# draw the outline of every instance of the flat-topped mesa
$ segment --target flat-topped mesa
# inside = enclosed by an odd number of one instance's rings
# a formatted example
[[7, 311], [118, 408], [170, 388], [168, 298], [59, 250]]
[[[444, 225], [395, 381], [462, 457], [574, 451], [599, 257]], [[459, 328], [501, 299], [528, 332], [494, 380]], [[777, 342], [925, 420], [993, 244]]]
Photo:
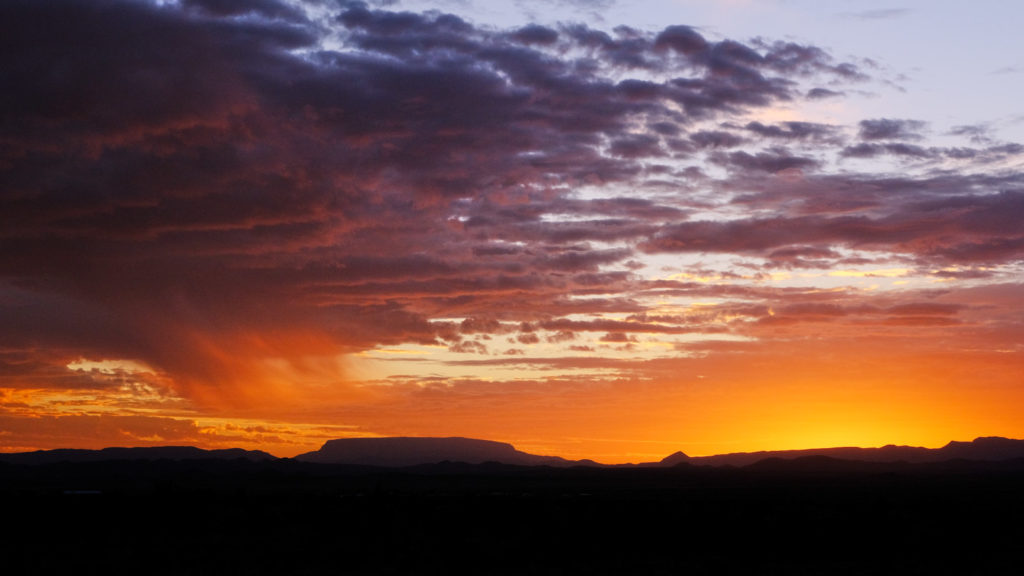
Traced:
[[556, 457], [538, 456], [518, 451], [510, 444], [500, 442], [457, 437], [440, 438], [432, 437], [386, 437], [382, 438], [348, 438], [327, 441], [320, 450], [299, 455], [294, 458], [300, 461], [319, 463], [350, 464], [393, 467], [398, 467], [437, 463], [447, 461], [474, 464], [489, 462], [523, 465], [566, 465], [567, 461]]

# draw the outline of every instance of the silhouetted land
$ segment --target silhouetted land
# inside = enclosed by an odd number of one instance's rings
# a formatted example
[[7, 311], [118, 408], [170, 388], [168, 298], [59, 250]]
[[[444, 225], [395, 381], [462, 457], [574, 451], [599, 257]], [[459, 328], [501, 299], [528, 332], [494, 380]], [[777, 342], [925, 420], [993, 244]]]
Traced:
[[319, 450], [299, 455], [294, 459], [305, 462], [354, 464], [399, 467], [446, 461], [470, 463], [500, 462], [506, 464], [534, 466], [538, 465], [567, 466], [580, 463], [553, 456], [540, 456], [518, 451], [510, 444], [478, 439], [455, 437], [438, 438], [430, 437], [385, 437], [381, 438], [347, 438], [327, 441]]
[[743, 468], [698, 466], [610, 468], [441, 463], [396, 469], [253, 458], [116, 460], [25, 464], [0, 463], [0, 492], [6, 536], [0, 539], [4, 572], [10, 574], [506, 574], [1019, 574], [1024, 528], [1024, 459], [983, 462], [960, 460], [921, 464], [862, 462], [812, 456], [792, 460], [768, 459]]

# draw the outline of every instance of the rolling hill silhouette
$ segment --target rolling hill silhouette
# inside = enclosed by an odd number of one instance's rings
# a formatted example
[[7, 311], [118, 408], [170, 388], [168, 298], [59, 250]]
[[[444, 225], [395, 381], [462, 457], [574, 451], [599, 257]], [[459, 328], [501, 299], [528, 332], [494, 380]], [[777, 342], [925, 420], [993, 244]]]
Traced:
[[67, 462], [72, 463], [97, 462], [124, 460], [136, 461], [141, 460], [229, 460], [242, 459], [254, 461], [275, 460], [277, 457], [265, 452], [256, 450], [246, 450], [238, 448], [206, 450], [190, 446], [160, 446], [158, 447], [110, 447], [99, 450], [77, 449], [59, 449], [17, 453], [0, 453], [0, 462], [24, 465], [35, 465]]
[[942, 448], [934, 449], [919, 447], [889, 445], [878, 448], [845, 447], [721, 454], [711, 456], [691, 457], [679, 451], [659, 461], [658, 465], [671, 466], [683, 463], [695, 465], [726, 466], [747, 466], [766, 459], [794, 460], [807, 457], [822, 456], [834, 459], [869, 462], [888, 462], [931, 463], [957, 459], [980, 461], [994, 461], [1024, 458], [1024, 440], [1009, 439], [1000, 437], [980, 437], [970, 442], [952, 441]]
[[[329, 440], [318, 450], [298, 455], [294, 459], [303, 463], [336, 464], [398, 468], [452, 462], [471, 464], [494, 463], [519, 466], [571, 467], [576, 466], [610, 467], [590, 460], [569, 460], [555, 456], [536, 455], [517, 450], [509, 443], [459, 437], [383, 437], [379, 438], [352, 438]], [[745, 467], [766, 460], [787, 462], [801, 459], [805, 467], [809, 457], [825, 457], [829, 459], [875, 463], [935, 463], [953, 460], [996, 461], [1024, 458], [1024, 440], [995, 437], [980, 437], [968, 442], [952, 441], [938, 449], [889, 445], [878, 448], [847, 447], [732, 453], [708, 456], [689, 456], [682, 452], [676, 452], [659, 461], [619, 466], [668, 467], [680, 465]], [[262, 461], [277, 460], [276, 456], [259, 450], [228, 449], [206, 450], [189, 446], [164, 446], [160, 447], [112, 447], [99, 450], [60, 449], [18, 453], [0, 453], [0, 462], [22, 465], [132, 460], [236, 460]]]

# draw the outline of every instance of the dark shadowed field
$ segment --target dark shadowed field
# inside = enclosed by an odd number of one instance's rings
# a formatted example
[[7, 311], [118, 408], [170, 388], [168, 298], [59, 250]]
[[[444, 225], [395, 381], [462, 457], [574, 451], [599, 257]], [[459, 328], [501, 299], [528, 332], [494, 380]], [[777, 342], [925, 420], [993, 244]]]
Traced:
[[452, 573], [503, 574], [1019, 574], [1024, 528], [1024, 460], [995, 463], [950, 462], [927, 465], [853, 463], [823, 457], [792, 461], [768, 461], [740, 469], [681, 466], [670, 468], [555, 468], [446, 464], [396, 470], [305, 464], [293, 461], [128, 461], [20, 466], [0, 463], [0, 487], [5, 535], [0, 543], [5, 574], [447, 574]]

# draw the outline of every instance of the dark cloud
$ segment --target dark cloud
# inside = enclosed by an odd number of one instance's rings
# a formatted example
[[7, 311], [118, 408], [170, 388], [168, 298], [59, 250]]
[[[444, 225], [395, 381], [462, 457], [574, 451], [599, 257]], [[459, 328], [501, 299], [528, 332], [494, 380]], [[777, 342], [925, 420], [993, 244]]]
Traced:
[[671, 50], [686, 55], [692, 55], [703, 51], [708, 48], [708, 43], [703, 36], [690, 27], [678, 25], [674, 25], [666, 28], [658, 34], [654, 41], [654, 48], [657, 50]]
[[609, 152], [614, 156], [626, 158], [657, 157], [664, 154], [658, 138], [645, 135], [632, 135], [614, 139], [609, 146]]
[[186, 8], [194, 8], [211, 15], [222, 17], [227, 16], [234, 16], [255, 15], [273, 19], [278, 19], [301, 22], [305, 20], [303, 13], [290, 5], [273, 0], [185, 0], [181, 4]]
[[840, 152], [840, 156], [846, 158], [872, 158], [882, 156], [889, 156], [906, 159], [927, 160], [937, 160], [943, 157], [956, 160], [973, 160], [979, 163], [992, 162], [1021, 154], [1024, 150], [1024, 146], [1014, 143], [989, 146], [985, 148], [957, 147], [923, 147], [918, 145], [900, 142], [873, 143], [864, 142], [843, 148]]
[[481, 318], [471, 317], [462, 321], [460, 327], [460, 332], [464, 334], [487, 333], [500, 333], [508, 331], [515, 328], [506, 326], [494, 318]]
[[733, 148], [742, 144], [746, 141], [741, 137], [732, 133], [723, 131], [698, 131], [690, 135], [690, 139], [694, 144], [700, 148]]
[[925, 127], [925, 123], [917, 120], [895, 119], [881, 119], [861, 120], [859, 135], [861, 139], [870, 141], [879, 140], [917, 140], [922, 138], [920, 131]]
[[839, 97], [844, 93], [819, 87], [817, 87], [810, 90], [806, 93], [806, 97], [812, 100], [816, 100]]
[[810, 77], [821, 73], [825, 73], [852, 81], [866, 80], [868, 78], [857, 67], [849, 63], [834, 64], [831, 57], [821, 48], [814, 46], [802, 45], [790, 42], [777, 42], [769, 44], [760, 41], [755, 44], [765, 49], [764, 60], [764, 65], [770, 69], [784, 74]]
[[838, 127], [829, 125], [805, 122], [795, 122], [791, 121], [773, 125], [766, 125], [759, 122], [750, 122], [743, 128], [763, 137], [785, 140], [798, 140], [821, 141], [835, 143], [840, 142]]
[[1005, 144], [996, 145], [986, 148], [985, 152], [996, 155], [1019, 155], [1024, 153], [1024, 145], [1017, 143], [1007, 143]]
[[[909, 157], [921, 159], [935, 158], [939, 151], [935, 149], [929, 149], [915, 145], [903, 143], [885, 143], [881, 144], [867, 143], [860, 143], [844, 148], [841, 152], [842, 157], [859, 158], [870, 158], [887, 155]], [[968, 150], [951, 151], [947, 154], [953, 157], [972, 157], [973, 153]]]
[[796, 169], [802, 170], [814, 168], [819, 165], [819, 161], [813, 158], [795, 155], [782, 148], [775, 148], [753, 154], [743, 151], [715, 155], [710, 159], [715, 163], [745, 171], [775, 173]]
[[535, 24], [531, 24], [523, 27], [515, 31], [511, 36], [516, 41], [524, 44], [547, 45], [554, 44], [558, 39], [558, 33], [556, 30], [543, 26]]

